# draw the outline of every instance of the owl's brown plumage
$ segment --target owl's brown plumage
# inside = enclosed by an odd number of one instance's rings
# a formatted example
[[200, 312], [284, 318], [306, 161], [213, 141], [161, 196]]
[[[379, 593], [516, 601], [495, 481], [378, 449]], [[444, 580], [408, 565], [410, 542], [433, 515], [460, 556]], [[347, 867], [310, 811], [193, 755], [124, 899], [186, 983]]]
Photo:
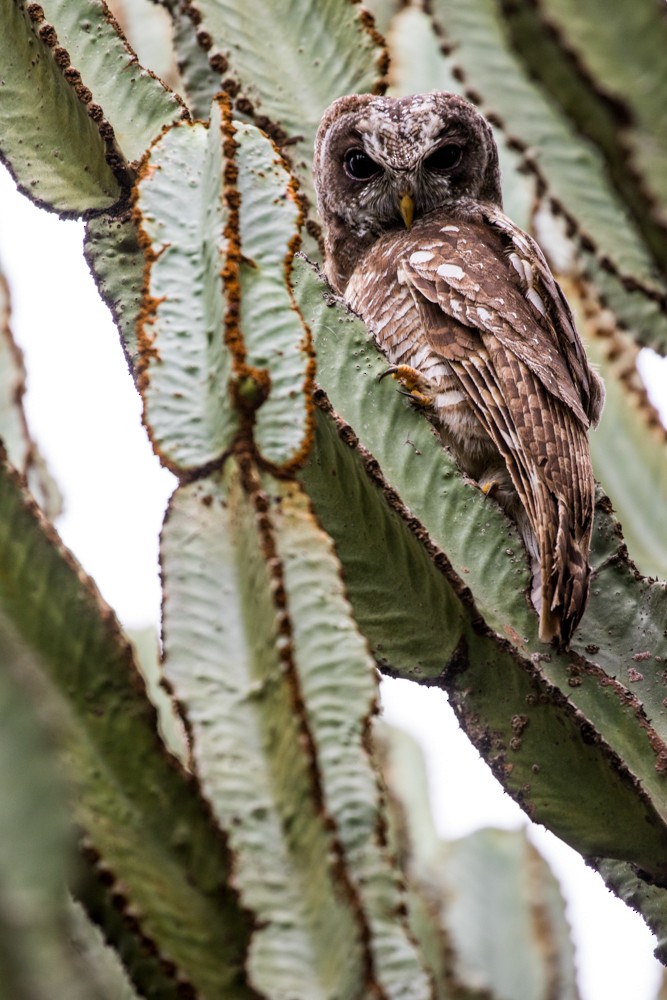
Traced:
[[314, 172], [320, 213], [326, 226], [326, 274], [333, 287], [365, 322], [379, 346], [416, 398], [429, 404], [430, 416], [464, 472], [493, 494], [517, 522], [533, 564], [533, 601], [540, 616], [540, 638], [567, 644], [581, 617], [587, 600], [594, 489], [586, 431], [599, 420], [605, 393], [600, 379], [589, 366], [567, 303], [537, 244], [502, 213], [497, 152], [489, 125], [471, 104], [454, 94], [434, 93], [401, 99], [355, 96], [338, 99], [325, 113], [316, 139]]

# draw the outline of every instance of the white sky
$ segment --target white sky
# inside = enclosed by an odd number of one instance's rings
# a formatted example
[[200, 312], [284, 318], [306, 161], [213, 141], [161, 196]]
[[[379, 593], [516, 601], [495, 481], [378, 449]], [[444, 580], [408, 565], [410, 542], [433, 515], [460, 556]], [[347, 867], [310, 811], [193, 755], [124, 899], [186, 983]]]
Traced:
[[[29, 388], [26, 405], [30, 426], [65, 497], [65, 513], [57, 525], [62, 536], [127, 627], [158, 623], [160, 594], [157, 573], [158, 535], [166, 502], [173, 487], [173, 477], [158, 466], [140, 422], [140, 402], [128, 374], [115, 329], [105, 306], [101, 302], [82, 256], [82, 226], [75, 222], [62, 222], [18, 196], [10, 178], [0, 166], [0, 262], [13, 290], [13, 333], [25, 353]], [[600, 878], [584, 866], [579, 856], [541, 828], [533, 827], [531, 837], [548, 859], [564, 888], [577, 944], [582, 1000], [654, 1000], [661, 968], [652, 956], [653, 938], [643, 922], [605, 888]], [[386, 719], [411, 731], [426, 749], [434, 812], [442, 835], [459, 836], [485, 825], [517, 827], [526, 823], [525, 816], [504, 792], [459, 729], [443, 692], [397, 680], [383, 683]], [[649, 364], [654, 399], [667, 415], [667, 364], [664, 359]]]

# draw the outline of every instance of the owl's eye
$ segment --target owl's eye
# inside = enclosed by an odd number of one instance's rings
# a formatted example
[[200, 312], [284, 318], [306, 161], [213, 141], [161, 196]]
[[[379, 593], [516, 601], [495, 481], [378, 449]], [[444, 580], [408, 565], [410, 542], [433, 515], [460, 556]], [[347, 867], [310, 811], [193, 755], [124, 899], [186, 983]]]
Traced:
[[462, 157], [462, 147], [456, 143], [445, 143], [436, 149], [424, 162], [424, 166], [430, 170], [448, 170], [458, 165]]
[[356, 180], [368, 180], [380, 172], [380, 168], [378, 164], [362, 150], [354, 148], [346, 152], [344, 158], [344, 164], [345, 170], [349, 177]]

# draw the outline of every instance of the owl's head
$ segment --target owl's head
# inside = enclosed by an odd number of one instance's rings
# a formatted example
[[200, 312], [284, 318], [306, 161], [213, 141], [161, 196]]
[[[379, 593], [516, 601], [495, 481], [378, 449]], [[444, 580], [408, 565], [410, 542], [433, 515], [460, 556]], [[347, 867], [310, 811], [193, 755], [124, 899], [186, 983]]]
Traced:
[[341, 230], [366, 242], [389, 229], [406, 225], [432, 210], [468, 202], [492, 202], [500, 207], [501, 199], [497, 150], [489, 124], [468, 101], [452, 93], [434, 92], [397, 99], [362, 94], [340, 98], [329, 107], [322, 118], [315, 142], [314, 177], [320, 214], [328, 230]]

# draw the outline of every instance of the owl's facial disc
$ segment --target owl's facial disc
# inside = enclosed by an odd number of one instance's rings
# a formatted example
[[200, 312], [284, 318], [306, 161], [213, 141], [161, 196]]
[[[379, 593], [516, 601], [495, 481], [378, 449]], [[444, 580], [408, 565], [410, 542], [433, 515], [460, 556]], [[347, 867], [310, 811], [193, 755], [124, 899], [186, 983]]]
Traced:
[[350, 267], [355, 256], [387, 231], [400, 230], [436, 209], [454, 218], [472, 211], [482, 201], [502, 206], [497, 153], [490, 126], [471, 104], [459, 96], [442, 91], [396, 99], [366, 95], [351, 95], [338, 99], [325, 111], [315, 142], [314, 178], [320, 214], [325, 225], [330, 254], [344, 246]]
[[[323, 140], [327, 159], [333, 169], [337, 194], [336, 214], [350, 231], [364, 238], [397, 227], [410, 226], [413, 220], [431, 211], [480, 194], [480, 161], [485, 166], [487, 159], [486, 141], [480, 141], [479, 129], [471, 127], [470, 116], [479, 117], [467, 103], [447, 95], [424, 95], [406, 99], [371, 99], [358, 113], [340, 115]], [[329, 191], [320, 191], [321, 204], [329, 203]]]
[[425, 155], [415, 146], [409, 158], [392, 156], [392, 147], [382, 149], [376, 138], [366, 134], [361, 130], [354, 136], [355, 142], [339, 154], [342, 171], [348, 191], [347, 205], [351, 210], [348, 222], [355, 228], [366, 228], [366, 218], [373, 218], [376, 228], [392, 227], [403, 222], [409, 229], [415, 215], [422, 215], [445, 202], [452, 196], [454, 181], [450, 176], [462, 162], [466, 140], [461, 135], [454, 141], [449, 135], [428, 148]]

